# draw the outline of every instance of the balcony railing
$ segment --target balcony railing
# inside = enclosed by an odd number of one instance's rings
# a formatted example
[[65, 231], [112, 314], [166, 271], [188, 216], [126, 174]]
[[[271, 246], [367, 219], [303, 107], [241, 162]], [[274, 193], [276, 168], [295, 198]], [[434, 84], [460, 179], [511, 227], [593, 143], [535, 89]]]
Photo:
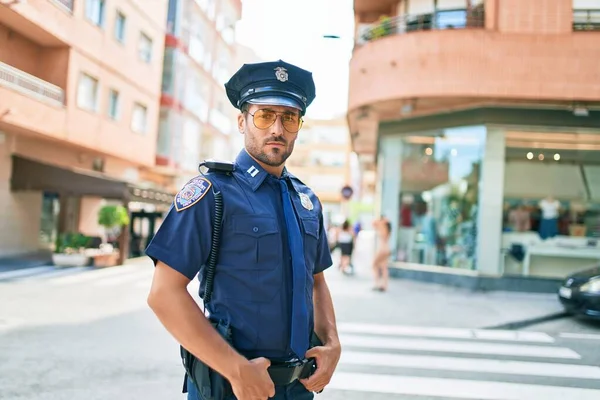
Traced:
[[61, 8], [70, 13], [73, 13], [73, 6], [74, 0], [49, 0], [54, 3]]
[[573, 31], [600, 31], [600, 10], [573, 10]]
[[483, 7], [478, 7], [471, 9], [460, 9], [437, 11], [432, 13], [413, 15], [404, 15], [390, 18], [384, 17], [380, 19], [377, 23], [363, 27], [359, 32], [357, 39], [357, 44], [361, 44], [384, 37], [392, 35], [396, 35], [419, 31], [452, 29], [481, 28], [485, 27], [485, 13]]
[[64, 105], [64, 91], [60, 88], [54, 85], [1, 62], [0, 63], [0, 86], [4, 86], [22, 93], [38, 100], [44, 101], [54, 105], [60, 106]]

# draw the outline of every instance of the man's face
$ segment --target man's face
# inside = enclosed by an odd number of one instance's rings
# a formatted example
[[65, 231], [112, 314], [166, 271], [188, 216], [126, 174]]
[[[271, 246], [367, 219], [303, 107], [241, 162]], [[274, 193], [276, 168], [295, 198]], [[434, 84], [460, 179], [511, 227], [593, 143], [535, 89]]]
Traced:
[[[293, 151], [298, 132], [290, 132], [283, 127], [283, 120], [291, 121], [300, 118], [300, 113], [298, 109], [284, 106], [256, 105], [251, 104], [247, 112], [243, 113], [238, 116], [238, 122], [239, 130], [245, 134], [245, 147], [248, 153], [257, 160], [269, 166], [278, 167], [284, 164]], [[274, 112], [277, 116], [275, 122], [270, 126], [264, 129], [260, 129], [255, 126], [265, 122], [264, 118], [256, 121], [256, 125], [253, 119], [255, 114], [257, 119], [263, 115], [272, 117]]]

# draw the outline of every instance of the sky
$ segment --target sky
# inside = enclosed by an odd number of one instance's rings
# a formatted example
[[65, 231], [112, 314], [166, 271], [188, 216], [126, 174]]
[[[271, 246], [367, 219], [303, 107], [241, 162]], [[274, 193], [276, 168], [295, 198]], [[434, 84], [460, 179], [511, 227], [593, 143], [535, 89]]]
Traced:
[[[307, 112], [307, 117], [327, 119], [345, 114], [347, 108], [348, 92], [348, 64], [351, 57], [354, 29], [353, 0], [242, 0], [243, 7], [242, 18], [236, 26], [236, 38], [239, 43], [252, 49], [258, 56], [266, 61], [281, 59], [313, 72], [317, 96]], [[341, 39], [325, 39], [322, 35], [338, 35]]]

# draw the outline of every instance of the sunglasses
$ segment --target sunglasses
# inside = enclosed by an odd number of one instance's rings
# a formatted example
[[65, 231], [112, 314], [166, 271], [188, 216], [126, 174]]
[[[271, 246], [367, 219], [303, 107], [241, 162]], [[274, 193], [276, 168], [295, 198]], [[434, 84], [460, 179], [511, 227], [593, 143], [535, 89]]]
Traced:
[[259, 129], [266, 129], [272, 126], [276, 121], [278, 116], [281, 116], [282, 124], [285, 130], [291, 133], [297, 133], [301, 129], [303, 122], [302, 118], [298, 114], [291, 112], [277, 112], [267, 109], [259, 109], [253, 114], [247, 113], [253, 117], [254, 126]]

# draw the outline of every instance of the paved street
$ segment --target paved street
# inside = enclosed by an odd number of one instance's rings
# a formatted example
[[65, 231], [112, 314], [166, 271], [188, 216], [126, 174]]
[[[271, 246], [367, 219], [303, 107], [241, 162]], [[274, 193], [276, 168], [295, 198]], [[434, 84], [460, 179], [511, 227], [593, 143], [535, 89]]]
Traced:
[[[372, 293], [368, 264], [368, 241], [363, 236], [356, 259], [358, 275], [346, 278], [333, 269], [327, 272], [335, 303], [344, 350], [338, 371], [327, 390], [317, 399], [506, 399], [583, 400], [600, 398], [600, 326], [568, 318], [515, 331], [486, 330], [481, 328], [560, 311], [554, 295], [511, 293], [481, 293], [429, 284], [394, 280], [388, 293]], [[184, 399], [179, 393], [182, 377], [177, 345], [158, 323], [145, 303], [152, 273], [151, 263], [144, 259], [125, 266], [98, 270], [41, 268], [24, 273], [0, 273], [0, 398], [37, 400], [108, 399]], [[190, 284], [190, 292], [195, 293], [198, 284]]]

